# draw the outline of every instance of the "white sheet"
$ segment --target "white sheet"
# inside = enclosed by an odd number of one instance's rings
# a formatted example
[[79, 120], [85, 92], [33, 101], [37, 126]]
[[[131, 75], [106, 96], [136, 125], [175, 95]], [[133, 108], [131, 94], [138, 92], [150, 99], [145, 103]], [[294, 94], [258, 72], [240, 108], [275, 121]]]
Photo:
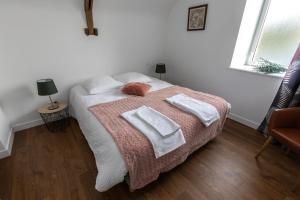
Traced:
[[[125, 163], [120, 153], [116, 144], [111, 136], [96, 118], [93, 114], [88, 111], [88, 107], [101, 103], [109, 102], [129, 97], [120, 91], [120, 88], [116, 88], [97, 95], [88, 95], [86, 91], [79, 85], [72, 88], [70, 92], [70, 112], [72, 116], [78, 120], [81, 129], [84, 135], [87, 140], [90, 147], [94, 154], [98, 171], [95, 188], [99, 191], [102, 192], [106, 191], [118, 183], [123, 182], [124, 178], [128, 171], [127, 171]], [[172, 86], [172, 85], [166, 82], [157, 79], [153, 79], [149, 84], [152, 86], [151, 91], [155, 91]]]
[[164, 137], [150, 125], [138, 117], [140, 116], [136, 115], [136, 113], [139, 109], [139, 108], [134, 110], [123, 113], [122, 116], [125, 119], [131, 124], [148, 138], [151, 143], [154, 150], [155, 155], [156, 159], [178, 148], [184, 144], [185, 144], [185, 139], [183, 135], [183, 133], [181, 129], [177, 129], [177, 130], [174, 134], [167, 136], [169, 137]]

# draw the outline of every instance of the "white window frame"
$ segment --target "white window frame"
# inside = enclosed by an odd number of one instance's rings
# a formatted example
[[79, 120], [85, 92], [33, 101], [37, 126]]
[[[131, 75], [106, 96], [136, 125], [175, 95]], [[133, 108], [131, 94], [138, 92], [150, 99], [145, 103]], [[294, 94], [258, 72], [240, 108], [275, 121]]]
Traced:
[[246, 63], [244, 64], [251, 65], [253, 62], [253, 60], [261, 38], [263, 29], [265, 24], [266, 18], [269, 10], [270, 4], [272, 0], [265, 0], [263, 3], [261, 11], [254, 34], [251, 44], [250, 49], [248, 54], [248, 58]]
[[266, 74], [257, 72], [251, 64], [257, 48], [263, 29], [269, 8], [272, 0], [247, 0], [239, 32], [236, 44], [231, 63], [230, 69], [234, 69], [258, 74], [266, 76], [277, 77], [282, 78], [285, 74]]

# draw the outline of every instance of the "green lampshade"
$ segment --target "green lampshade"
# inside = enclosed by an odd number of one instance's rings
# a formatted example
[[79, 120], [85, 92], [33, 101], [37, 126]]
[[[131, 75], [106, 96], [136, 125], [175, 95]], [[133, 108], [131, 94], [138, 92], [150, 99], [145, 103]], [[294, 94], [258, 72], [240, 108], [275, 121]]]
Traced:
[[43, 96], [48, 96], [58, 93], [58, 91], [53, 80], [51, 79], [40, 79], [42, 80], [38, 80], [37, 83], [38, 95]]
[[166, 65], [162, 63], [160, 63], [156, 65], [156, 69], [155, 72], [161, 74], [165, 74], [166, 72]]

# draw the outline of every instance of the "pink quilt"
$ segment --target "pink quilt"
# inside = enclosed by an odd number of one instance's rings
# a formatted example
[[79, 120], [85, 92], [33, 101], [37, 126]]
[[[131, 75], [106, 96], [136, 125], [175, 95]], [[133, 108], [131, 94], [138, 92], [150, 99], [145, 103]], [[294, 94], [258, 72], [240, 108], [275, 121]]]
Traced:
[[[101, 104], [88, 108], [97, 118], [112, 136], [125, 160], [129, 172], [130, 182], [130, 189], [133, 190], [139, 189], [150, 183], [158, 178], [160, 173], [168, 171], [185, 161], [190, 154], [217, 136], [221, 132], [229, 110], [229, 104], [223, 99], [219, 97], [177, 86], [168, 88], [151, 93], [144, 97], [139, 97], [133, 96], [129, 98], [107, 103]], [[158, 159], [155, 158], [152, 146], [146, 137], [121, 117], [120, 114], [137, 108], [144, 105], [149, 106], [160, 112], [181, 125], [186, 142], [186, 144]], [[185, 112], [171, 105], [164, 100], [179, 93], [183, 93], [194, 98], [208, 103], [216, 107], [220, 114], [221, 120], [217, 121], [207, 128], [203, 125], [199, 119], [193, 115]]]

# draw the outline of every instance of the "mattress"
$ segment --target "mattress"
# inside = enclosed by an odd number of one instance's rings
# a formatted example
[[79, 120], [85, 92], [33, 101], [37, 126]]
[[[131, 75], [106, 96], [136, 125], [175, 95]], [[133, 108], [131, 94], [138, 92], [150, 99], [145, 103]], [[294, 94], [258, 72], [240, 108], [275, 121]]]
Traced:
[[[88, 109], [90, 107], [101, 103], [105, 103], [122, 99], [127, 98], [128, 95], [123, 94], [119, 88], [115, 88], [96, 95], [88, 95], [85, 89], [82, 86], [78, 85], [71, 89], [69, 98], [70, 104], [70, 112], [72, 117], [76, 118], [83, 133], [95, 157], [96, 164], [98, 171], [95, 188], [99, 191], [102, 192], [106, 191], [117, 184], [123, 182], [125, 177], [128, 172], [126, 165], [118, 148], [112, 137], [95, 117]], [[152, 86], [150, 91], [156, 91], [173, 86], [172, 84], [153, 78], [149, 84]]]

